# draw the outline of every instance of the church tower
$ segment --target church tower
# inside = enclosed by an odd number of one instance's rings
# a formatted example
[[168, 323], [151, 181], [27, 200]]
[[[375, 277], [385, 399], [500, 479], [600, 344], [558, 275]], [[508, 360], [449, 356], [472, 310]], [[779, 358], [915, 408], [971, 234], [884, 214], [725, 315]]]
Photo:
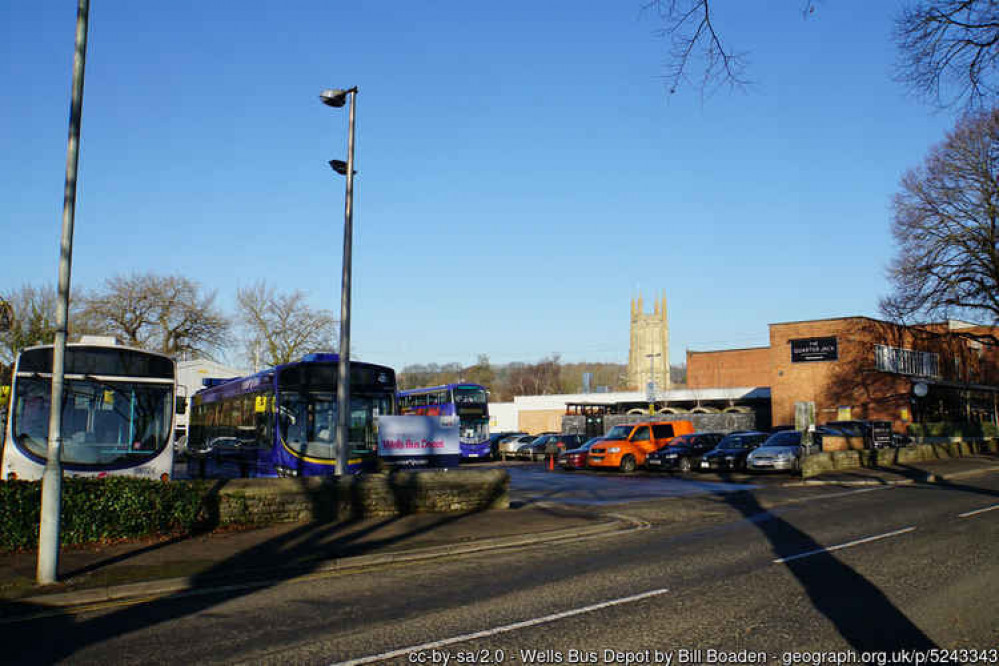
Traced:
[[669, 356], [669, 332], [667, 314], [667, 304], [665, 296], [655, 303], [653, 314], [647, 314], [644, 310], [643, 298], [639, 296], [631, 301], [630, 346], [628, 368], [628, 382], [630, 389], [644, 391], [650, 381], [654, 382], [657, 390], [662, 391], [670, 388]]

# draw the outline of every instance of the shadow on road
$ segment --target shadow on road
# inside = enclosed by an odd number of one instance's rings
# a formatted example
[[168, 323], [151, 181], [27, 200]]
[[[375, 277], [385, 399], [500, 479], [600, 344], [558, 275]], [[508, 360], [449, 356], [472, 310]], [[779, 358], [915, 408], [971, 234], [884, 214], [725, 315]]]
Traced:
[[[71, 613], [18, 601], [0, 601], [0, 643], [3, 647], [3, 664], [51, 664], [70, 657], [83, 649], [129, 633], [202, 612], [224, 603], [280, 584], [293, 578], [316, 570], [323, 562], [347, 555], [355, 555], [407, 540], [464, 519], [478, 511], [436, 515], [431, 521], [416, 528], [392, 529], [399, 518], [393, 516], [358, 529], [359, 515], [342, 518], [332, 516], [303, 525], [234, 555], [193, 576], [189, 590], [146, 602], [129, 604], [102, 615], [85, 619]], [[374, 540], [365, 540], [368, 535], [380, 530], [386, 531], [392, 535]], [[315, 507], [314, 516], [328, 515], [328, 506]], [[505, 483], [493, 489], [494, 497], [506, 493]]]

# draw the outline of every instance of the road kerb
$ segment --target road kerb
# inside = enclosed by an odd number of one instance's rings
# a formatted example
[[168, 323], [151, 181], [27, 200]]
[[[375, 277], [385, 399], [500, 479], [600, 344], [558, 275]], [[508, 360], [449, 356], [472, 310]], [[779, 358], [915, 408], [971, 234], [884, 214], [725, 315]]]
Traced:
[[[612, 519], [595, 525], [536, 533], [479, 540], [386, 553], [345, 557], [328, 560], [313, 568], [292, 576], [260, 579], [236, 583], [226, 583], [220, 580], [217, 586], [193, 576], [147, 581], [53, 593], [8, 600], [17, 603], [45, 608], [76, 608], [113, 602], [144, 601], [169, 595], [184, 596], [222, 593], [229, 591], [271, 586], [311, 575], [342, 572], [376, 566], [416, 561], [552, 542], [577, 540], [624, 533], [647, 528], [648, 524], [640, 520], [615, 514]], [[18, 618], [14, 617], [0, 618], [0, 625]]]

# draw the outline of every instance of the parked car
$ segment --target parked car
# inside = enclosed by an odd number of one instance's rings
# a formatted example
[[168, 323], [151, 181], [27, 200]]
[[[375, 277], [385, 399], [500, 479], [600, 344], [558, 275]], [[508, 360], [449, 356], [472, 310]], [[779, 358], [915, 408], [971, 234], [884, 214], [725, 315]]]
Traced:
[[584, 469], [586, 466], [588, 452], [591, 447], [598, 442], [603, 441], [602, 437], [595, 437], [588, 440], [578, 448], [570, 449], [563, 452], [558, 456], [556, 464], [567, 470]]
[[746, 463], [747, 469], [754, 471], [777, 470], [783, 470], [796, 471], [800, 469], [802, 451], [800, 431], [784, 430], [773, 434], [758, 448], [754, 450], [747, 456]]
[[518, 435], [523, 435], [526, 433], [511, 431], [503, 431], [501, 432], [491, 433], [489, 437], [491, 457], [494, 461], [500, 459], [499, 444], [503, 439]]
[[523, 444], [517, 449], [516, 456], [518, 459], [527, 460], [533, 460], [535, 452], [533, 448], [535, 444], [541, 445], [545, 442], [547, 437], [556, 434], [552, 432], [545, 432], [530, 438], [530, 440]]
[[547, 434], [541, 436], [526, 446], [518, 450], [518, 458], [533, 460], [544, 460], [547, 455], [557, 456], [563, 451], [580, 447], [583, 442], [583, 436], [574, 434]]
[[742, 431], [728, 434], [721, 440], [715, 448], [705, 453], [701, 458], [699, 467], [702, 471], [725, 470], [746, 470], [746, 457], [764, 442], [771, 435], [767, 433], [756, 431]]
[[631, 472], [637, 467], [644, 464], [648, 454], [667, 445], [676, 436], [695, 432], [691, 421], [677, 420], [678, 421], [644, 422], [633, 424], [623, 424], [615, 426], [604, 436], [604, 440], [591, 448], [588, 455], [587, 463], [589, 467], [618, 469], [623, 472]]
[[654, 471], [665, 470], [679, 470], [683, 472], [688, 472], [697, 467], [703, 454], [714, 448], [724, 437], [724, 433], [712, 433], [696, 433], [677, 436], [666, 446], [648, 455], [645, 463], [647, 468]]
[[535, 435], [521, 434], [511, 435], [499, 441], [498, 448], [501, 458], [505, 459], [509, 457], [513, 458], [517, 457], [517, 453], [520, 447], [531, 442], [538, 437]]

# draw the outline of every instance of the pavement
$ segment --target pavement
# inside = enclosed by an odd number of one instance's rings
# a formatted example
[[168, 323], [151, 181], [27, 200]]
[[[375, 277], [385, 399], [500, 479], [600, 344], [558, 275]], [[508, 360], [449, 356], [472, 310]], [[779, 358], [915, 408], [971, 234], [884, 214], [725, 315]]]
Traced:
[[[45, 608], [65, 608], [170, 595], [200, 594], [223, 588], [263, 586], [298, 577], [528, 545], [600, 536], [647, 528], [641, 520], [614, 513], [615, 508], [564, 504], [511, 502], [516, 508], [459, 514], [421, 514], [317, 524], [282, 524], [256, 529], [224, 531], [200, 535], [65, 548], [60, 553], [60, 583], [40, 588], [34, 584], [37, 553], [33, 551], [0, 554], [0, 623]], [[772, 475], [764, 487], [853, 486], [920, 483], [945, 483], [974, 475], [999, 471], [999, 456], [981, 455], [953, 460], [940, 460], [910, 465], [846, 470], [802, 481]], [[695, 475], [716, 482], [743, 482], [747, 476]], [[681, 496], [667, 501], [686, 501]]]

